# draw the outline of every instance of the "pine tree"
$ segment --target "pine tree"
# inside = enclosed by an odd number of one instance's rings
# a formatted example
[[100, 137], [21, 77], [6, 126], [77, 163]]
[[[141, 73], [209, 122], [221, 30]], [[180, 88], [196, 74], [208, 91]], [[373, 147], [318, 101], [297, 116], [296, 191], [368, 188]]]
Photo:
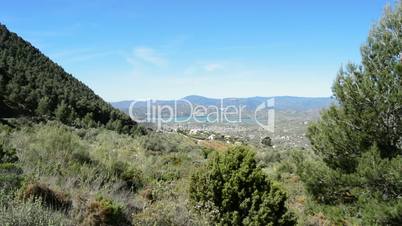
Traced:
[[55, 114], [56, 119], [57, 119], [64, 123], [68, 123], [70, 120], [70, 113], [71, 113], [68, 105], [63, 101], [57, 106], [57, 107], [54, 114]]
[[36, 111], [37, 114], [41, 116], [49, 114], [50, 110], [50, 99], [47, 97], [42, 97], [39, 101]]
[[401, 78], [402, 72], [401, 58], [402, 54], [402, 5], [400, 2], [394, 10], [387, 8], [384, 16], [376, 26], [370, 32], [367, 42], [361, 49], [362, 61], [362, 66], [351, 64], [341, 69], [333, 86], [333, 93], [340, 105], [334, 106], [322, 114], [321, 121], [311, 126], [308, 135], [315, 151], [322, 156], [329, 166], [341, 169], [346, 172], [353, 172], [357, 165], [357, 159], [373, 145], [377, 145], [382, 157], [392, 158], [402, 153], [402, 82]]
[[321, 158], [310, 160], [303, 158], [295, 158], [298, 172], [308, 192], [318, 204], [326, 204], [320, 207], [334, 210], [333, 206], [338, 206], [346, 216], [327, 216], [335, 218], [341, 217], [340, 222], [347, 217], [359, 218], [363, 225], [402, 225], [402, 202], [400, 198], [402, 193], [402, 91], [402, 2], [399, 2], [393, 10], [388, 6], [382, 19], [374, 26], [369, 35], [367, 42], [361, 49], [362, 65], [350, 64], [340, 70], [333, 86], [333, 92], [338, 103], [322, 113], [320, 120], [309, 127], [308, 133], [313, 149]]

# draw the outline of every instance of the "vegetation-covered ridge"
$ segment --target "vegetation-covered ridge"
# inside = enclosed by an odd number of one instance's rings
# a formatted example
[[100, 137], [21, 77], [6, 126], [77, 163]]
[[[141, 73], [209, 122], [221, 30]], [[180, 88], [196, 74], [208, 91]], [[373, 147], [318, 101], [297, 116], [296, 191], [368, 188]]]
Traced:
[[135, 122], [126, 115], [113, 107], [98, 96], [89, 88], [84, 84], [63, 70], [64, 69], [52, 61], [37, 49], [14, 33], [10, 32], [6, 27], [0, 23], [0, 118], [23, 116], [37, 116], [43, 118], [54, 118], [66, 124], [78, 127], [94, 127], [105, 126], [110, 129], [116, 130], [120, 132], [129, 133], [138, 129]]

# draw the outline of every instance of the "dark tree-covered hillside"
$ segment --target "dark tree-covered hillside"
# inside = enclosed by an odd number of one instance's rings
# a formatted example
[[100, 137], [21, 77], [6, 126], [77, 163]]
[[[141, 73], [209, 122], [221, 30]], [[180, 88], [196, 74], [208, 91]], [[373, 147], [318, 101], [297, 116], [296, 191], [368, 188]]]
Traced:
[[53, 62], [47, 57], [29, 43], [25, 41], [16, 34], [9, 31], [4, 25], [0, 24], [0, 118], [22, 116], [36, 116], [48, 118], [54, 118], [68, 125], [80, 127], [97, 127], [101, 126], [121, 132], [128, 133], [138, 130], [136, 123], [123, 113], [115, 109], [98, 96], [89, 88], [71, 75], [65, 72], [62, 67]]

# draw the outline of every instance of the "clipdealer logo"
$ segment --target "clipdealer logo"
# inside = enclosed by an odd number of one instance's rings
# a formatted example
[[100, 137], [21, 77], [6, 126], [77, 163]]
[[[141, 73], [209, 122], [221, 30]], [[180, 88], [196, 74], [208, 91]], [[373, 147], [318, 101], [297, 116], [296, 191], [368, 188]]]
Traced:
[[[217, 105], [196, 105], [185, 99], [179, 99], [173, 101], [168, 104], [162, 104], [159, 102], [154, 100], [140, 101], [132, 101], [129, 108], [129, 114], [132, 120], [141, 123], [153, 123], [157, 125], [157, 129], [161, 129], [163, 124], [168, 123], [184, 123], [190, 121], [200, 123], [242, 123], [247, 109], [245, 105], [224, 105], [224, 99], [221, 99]], [[255, 108], [252, 121], [265, 130], [273, 133], [275, 129], [275, 101], [274, 97], [269, 99], [265, 100]], [[141, 118], [136, 113], [136, 109], [145, 109], [145, 112]], [[183, 108], [186, 109], [186, 113], [183, 117]], [[179, 112], [179, 106], [181, 110]]]

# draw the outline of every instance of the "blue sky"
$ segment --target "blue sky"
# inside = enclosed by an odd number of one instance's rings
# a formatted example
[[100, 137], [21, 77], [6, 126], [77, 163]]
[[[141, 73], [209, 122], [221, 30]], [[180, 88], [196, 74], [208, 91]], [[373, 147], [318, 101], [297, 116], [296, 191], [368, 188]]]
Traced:
[[370, 27], [379, 19], [387, 2], [395, 2], [386, 0], [346, 0], [330, 1], [306, 0], [302, 1], [290, 0], [262, 1], [207, 0], [199, 1], [183, 0], [157, 1], [143, 0], [139, 1], [73, 0], [66, 1], [62, 0], [32, 1], [2, 1], [0, 8], [0, 22], [30, 42], [77, 78], [85, 83], [106, 100], [110, 101], [153, 98], [158, 99], [167, 99], [178, 98], [188, 95], [202, 95], [210, 97], [238, 97], [283, 95], [306, 96], [331, 96], [331, 85], [341, 65], [350, 62], [360, 62], [359, 49], [366, 39]]

